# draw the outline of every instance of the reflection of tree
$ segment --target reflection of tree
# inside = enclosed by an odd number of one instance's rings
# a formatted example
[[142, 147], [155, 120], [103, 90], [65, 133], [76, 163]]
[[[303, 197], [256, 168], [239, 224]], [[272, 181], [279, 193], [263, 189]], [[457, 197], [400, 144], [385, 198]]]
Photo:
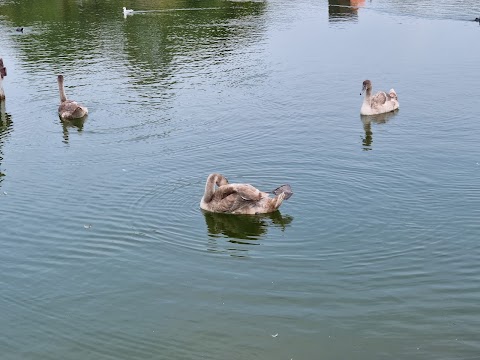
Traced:
[[372, 149], [371, 145], [373, 141], [372, 123], [379, 124], [383, 124], [388, 122], [391, 118], [395, 116], [398, 110], [395, 111], [376, 115], [360, 115], [363, 125], [365, 136], [362, 140], [363, 148], [367, 151]]
[[5, 175], [1, 167], [2, 161], [3, 163], [4, 155], [2, 149], [4, 143], [8, 134], [13, 130], [11, 116], [5, 112], [5, 101], [0, 101], [0, 185]]
[[39, 22], [46, 25], [39, 31], [33, 31], [27, 36], [14, 37], [14, 40], [22, 43], [22, 48], [26, 50], [24, 54], [27, 59], [38, 65], [47, 64], [58, 63], [58, 59], [62, 59], [62, 63], [75, 62], [83, 56], [88, 56], [98, 43], [99, 33], [98, 20], [103, 12], [109, 10], [100, 2], [86, 2], [82, 4], [73, 0], [44, 0], [31, 2], [26, 0], [12, 1], [2, 6], [2, 13], [16, 26], [22, 25], [27, 27], [31, 26], [38, 27]]
[[258, 16], [262, 14], [266, 6], [265, 2], [237, 2], [213, 0], [206, 0], [201, 2], [189, 0], [178, 1], [168, 3], [152, 2], [151, 7], [160, 10], [139, 16], [131, 16], [124, 22], [125, 48], [131, 63], [140, 68], [145, 68], [142, 78], [143, 83], [157, 82], [159, 77], [167, 83], [174, 81], [171, 77], [172, 73], [179, 72], [200, 61], [204, 67], [209, 61], [212, 63], [224, 61], [235, 50], [246, 44], [250, 44], [260, 36]]
[[329, 0], [329, 20], [333, 21], [338, 20], [347, 20], [352, 19], [357, 20], [358, 11], [359, 7], [363, 6], [365, 1], [363, 0]]
[[[117, 2], [62, 0], [18, 0], [1, 5], [3, 15], [16, 26], [36, 27], [39, 31], [31, 31], [28, 36], [19, 36], [14, 38], [24, 52], [24, 59], [35, 64], [32, 70], [43, 66], [51, 72], [51, 64], [57, 65], [60, 58], [63, 69], [81, 69], [93, 64], [98, 59], [111, 58], [118, 62], [118, 56], [127, 53], [132, 66], [127, 69], [144, 83], [158, 82], [158, 78], [171, 81], [171, 73], [179, 70], [178, 64], [188, 63], [193, 60], [209, 58], [218, 59], [226, 56], [246, 42], [251, 43], [260, 35], [257, 18], [266, 8], [266, 2], [236, 2], [220, 0], [205, 0], [200, 3], [196, 0], [159, 1], [155, 0], [143, 0], [141, 4], [144, 11], [124, 19], [122, 13], [121, 4]], [[38, 29], [39, 22], [45, 25]], [[138, 75], [138, 70], [145, 70]]]
[[69, 130], [72, 129], [76, 129], [80, 134], [83, 130], [83, 127], [86, 120], [86, 117], [82, 118], [69, 120], [63, 119], [65, 120], [60, 120], [61, 125], [62, 125], [64, 143], [68, 145], [69, 139]]
[[269, 214], [255, 215], [238, 215], [219, 213], [214, 213], [203, 211], [209, 234], [210, 237], [216, 237], [223, 236], [228, 238], [232, 242], [252, 244], [249, 240], [257, 240], [266, 234], [269, 226], [273, 226], [280, 227], [283, 231], [292, 222], [293, 218], [289, 215], [284, 216], [278, 211]]

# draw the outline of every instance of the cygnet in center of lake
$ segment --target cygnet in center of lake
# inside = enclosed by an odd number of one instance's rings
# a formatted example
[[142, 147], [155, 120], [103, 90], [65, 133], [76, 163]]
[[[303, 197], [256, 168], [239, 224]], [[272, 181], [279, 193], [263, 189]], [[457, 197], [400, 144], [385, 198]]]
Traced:
[[372, 95], [372, 84], [370, 80], [363, 81], [363, 86], [360, 95], [365, 94], [364, 100], [361, 107], [360, 114], [363, 115], [375, 115], [393, 111], [399, 108], [399, 104], [397, 95], [394, 89], [390, 89], [388, 93], [382, 91], [378, 92], [374, 95]]

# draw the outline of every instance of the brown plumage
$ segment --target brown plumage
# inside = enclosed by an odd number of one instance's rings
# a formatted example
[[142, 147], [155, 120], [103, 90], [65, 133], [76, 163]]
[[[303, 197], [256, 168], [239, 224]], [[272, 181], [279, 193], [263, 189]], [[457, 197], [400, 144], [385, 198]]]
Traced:
[[[377, 107], [383, 105], [386, 101], [390, 101], [392, 98], [390, 95], [385, 92], [381, 91], [380, 91], [375, 94], [375, 95], [371, 96], [370, 102], [372, 107]], [[361, 90], [369, 92], [372, 90], [372, 86], [370, 80], [365, 80], [363, 83], [363, 89]]]
[[85, 117], [88, 113], [88, 109], [75, 101], [71, 100], [68, 100], [65, 94], [64, 87], [64, 83], [63, 85], [64, 80], [63, 75], [58, 75], [58, 82], [60, 98], [61, 102], [58, 108], [58, 113], [61, 118], [66, 120], [79, 119]]
[[288, 191], [280, 191], [275, 197], [271, 198], [268, 193], [262, 192], [249, 184], [229, 184], [227, 179], [222, 175], [217, 173], [213, 173], [208, 176], [205, 187], [205, 192], [200, 203], [200, 207], [204, 210], [219, 213], [246, 214], [257, 214], [274, 212], [279, 208], [285, 198], [291, 196], [291, 190], [288, 185]]
[[365, 96], [360, 112], [361, 115], [372, 115], [384, 113], [388, 112], [393, 111], [399, 108], [399, 104], [397, 95], [394, 89], [392, 89], [387, 93], [382, 91], [378, 92], [374, 95], [372, 95], [372, 85], [370, 80], [364, 80], [362, 90], [360, 94], [361, 96], [365, 92]]

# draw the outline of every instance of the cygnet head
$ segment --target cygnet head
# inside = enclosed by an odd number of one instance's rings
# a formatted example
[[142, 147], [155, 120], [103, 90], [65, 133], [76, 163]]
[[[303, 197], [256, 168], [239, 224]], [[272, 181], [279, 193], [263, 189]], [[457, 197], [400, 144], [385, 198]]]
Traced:
[[362, 90], [360, 94], [361, 96], [365, 91], [370, 90], [371, 90], [372, 87], [371, 82], [370, 80], [365, 80], [364, 79], [363, 84]]
[[221, 176], [222, 177], [217, 177], [216, 181], [216, 185], [219, 186], [227, 185], [229, 183], [227, 179], [225, 177]]

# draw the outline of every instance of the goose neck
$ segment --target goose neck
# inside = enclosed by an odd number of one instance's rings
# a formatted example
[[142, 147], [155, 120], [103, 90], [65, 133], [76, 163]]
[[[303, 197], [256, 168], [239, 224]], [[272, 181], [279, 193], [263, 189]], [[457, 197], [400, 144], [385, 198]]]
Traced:
[[59, 93], [61, 102], [65, 102], [67, 99], [64, 88], [63, 77], [59, 76], [58, 79]]
[[369, 102], [370, 98], [371, 98], [371, 94], [372, 92], [370, 88], [369, 88], [365, 90], [365, 93], [364, 102]]
[[212, 200], [215, 190], [215, 186], [217, 178], [217, 174], [211, 174], [207, 179], [205, 187], [205, 190], [203, 198], [204, 202], [208, 203]]

